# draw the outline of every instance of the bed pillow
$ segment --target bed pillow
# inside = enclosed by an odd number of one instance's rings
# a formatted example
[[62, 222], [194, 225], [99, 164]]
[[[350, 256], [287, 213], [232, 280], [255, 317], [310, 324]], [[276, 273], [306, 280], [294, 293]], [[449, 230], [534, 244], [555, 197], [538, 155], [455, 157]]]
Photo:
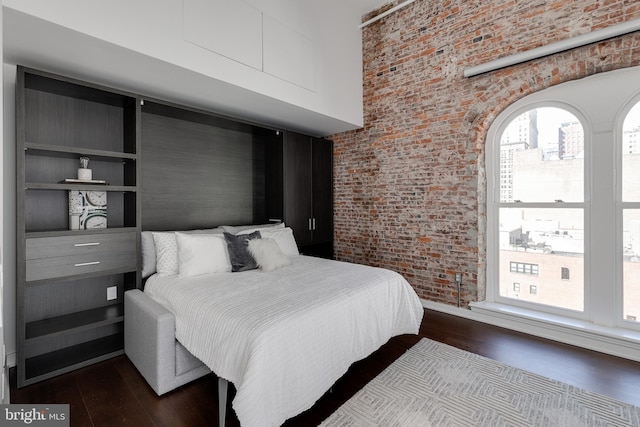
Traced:
[[152, 232], [154, 242], [156, 251], [156, 270], [159, 275], [172, 275], [178, 273], [178, 252], [175, 232]]
[[142, 273], [142, 278], [146, 278], [150, 276], [156, 272], [156, 251], [153, 236], [151, 231], [145, 231], [141, 233]]
[[[144, 231], [141, 233], [142, 271], [142, 278], [146, 278], [157, 272], [157, 253], [152, 231]], [[215, 228], [207, 229], [199, 229], [186, 231], [182, 231], [182, 233], [189, 234], [218, 234], [222, 235], [223, 231], [219, 226]], [[174, 231], [167, 231], [166, 233], [174, 233]], [[176, 258], [177, 256], [177, 249], [176, 251]]]
[[226, 232], [233, 234], [238, 234], [242, 232], [251, 232], [264, 229], [275, 228], [284, 228], [285, 224], [282, 222], [278, 223], [273, 223], [252, 225], [248, 225], [232, 226], [224, 225], [220, 227]]
[[248, 242], [253, 239], [260, 239], [261, 237], [260, 231], [256, 231], [249, 234], [235, 235], [230, 233], [224, 232], [224, 236], [226, 241], [233, 272], [238, 272], [256, 269], [257, 265], [256, 261], [248, 250]]
[[177, 232], [176, 236], [178, 252], [178, 274], [182, 277], [191, 277], [206, 274], [218, 273], [231, 271], [231, 264], [227, 248], [226, 240], [223, 235], [209, 234], [188, 234]]
[[265, 229], [260, 231], [262, 238], [267, 238], [274, 239], [278, 245], [280, 249], [286, 256], [290, 257], [294, 257], [299, 255], [298, 247], [293, 234], [293, 230], [287, 226], [286, 228], [276, 229]]
[[291, 260], [282, 252], [278, 244], [274, 239], [268, 238], [263, 238], [259, 239], [253, 239], [248, 242], [248, 250], [255, 259], [257, 264], [263, 271], [268, 272], [291, 264]]

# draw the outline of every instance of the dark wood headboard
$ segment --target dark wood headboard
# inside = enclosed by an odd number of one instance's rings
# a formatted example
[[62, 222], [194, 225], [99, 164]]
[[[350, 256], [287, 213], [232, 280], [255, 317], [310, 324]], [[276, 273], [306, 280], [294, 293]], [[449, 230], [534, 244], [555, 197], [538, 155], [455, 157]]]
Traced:
[[142, 108], [141, 128], [142, 142], [141, 192], [142, 196], [142, 230], [181, 230], [214, 227], [220, 225], [259, 223], [267, 221], [265, 204], [267, 181], [266, 153], [271, 143], [282, 139], [281, 134], [273, 130], [223, 118], [203, 112], [146, 100]]

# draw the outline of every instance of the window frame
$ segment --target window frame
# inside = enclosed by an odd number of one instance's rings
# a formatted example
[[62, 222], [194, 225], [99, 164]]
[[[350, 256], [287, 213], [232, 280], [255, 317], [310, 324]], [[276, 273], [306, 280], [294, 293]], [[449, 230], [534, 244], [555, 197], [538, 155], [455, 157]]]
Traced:
[[[484, 297], [470, 305], [472, 309], [491, 314], [509, 312], [514, 321], [521, 319], [550, 322], [558, 327], [557, 331], [574, 339], [588, 341], [598, 349], [599, 335], [603, 333], [613, 337], [621, 352], [626, 354], [626, 345], [617, 344], [621, 337], [629, 338], [640, 344], [640, 321], [626, 320], [624, 316], [624, 268], [623, 264], [624, 244], [622, 213], [627, 209], [640, 209], [640, 205], [621, 201], [622, 126], [628, 113], [640, 99], [640, 65], [601, 72], [551, 85], [543, 89], [525, 94], [510, 94], [497, 110], [492, 110], [486, 124], [484, 155], [480, 160], [478, 185], [480, 210], [479, 225], [480, 245], [479, 249], [483, 268], [479, 268], [479, 289]], [[492, 200], [495, 194], [496, 160], [495, 140], [516, 114], [538, 106], [557, 106], [558, 103], [573, 106], [584, 113], [581, 118], [586, 138], [591, 138], [590, 148], [585, 154], [591, 159], [584, 165], [590, 177], [585, 185], [591, 185], [590, 208], [585, 214], [585, 264], [584, 271], [571, 267], [571, 277], [583, 273], [587, 285], [585, 297], [585, 315], [576, 321], [565, 313], [550, 315], [534, 306], [524, 309], [517, 306], [518, 302], [510, 301], [501, 304], [494, 296], [500, 291], [495, 272], [499, 269], [497, 218]], [[586, 335], [575, 333], [574, 328], [578, 323]], [[636, 289], [634, 280], [632, 291], [636, 299]]]
[[[485, 164], [486, 168], [487, 192], [487, 288], [486, 301], [509, 305], [551, 314], [570, 317], [587, 321], [592, 317], [591, 308], [591, 277], [588, 273], [591, 257], [591, 237], [587, 224], [591, 224], [591, 192], [592, 186], [591, 151], [593, 127], [587, 116], [577, 107], [565, 102], [553, 99], [528, 101], [526, 97], [512, 104], [500, 113], [490, 128], [487, 137]], [[581, 209], [583, 213], [584, 229], [584, 251], [583, 266], [584, 270], [583, 311], [571, 310], [524, 300], [500, 296], [499, 265], [500, 261], [499, 244], [499, 211], [503, 207], [525, 208]], [[507, 127], [520, 115], [530, 110], [539, 108], [560, 108], [574, 115], [583, 127], [585, 152], [584, 159], [584, 193], [582, 202], [512, 202], [502, 203], [500, 199], [500, 140]]]
[[640, 329], [640, 322], [626, 319], [624, 312], [624, 261], [623, 253], [624, 237], [623, 222], [625, 210], [636, 209], [640, 210], [640, 200], [633, 202], [627, 202], [623, 201], [623, 143], [624, 123], [628, 115], [635, 105], [640, 103], [640, 90], [631, 96], [626, 102], [622, 104], [615, 117], [614, 127], [616, 183], [616, 201], [615, 205], [616, 213], [615, 229], [617, 235], [615, 276], [615, 299], [616, 303], [615, 310], [615, 318], [613, 324], [618, 327], [629, 329]]

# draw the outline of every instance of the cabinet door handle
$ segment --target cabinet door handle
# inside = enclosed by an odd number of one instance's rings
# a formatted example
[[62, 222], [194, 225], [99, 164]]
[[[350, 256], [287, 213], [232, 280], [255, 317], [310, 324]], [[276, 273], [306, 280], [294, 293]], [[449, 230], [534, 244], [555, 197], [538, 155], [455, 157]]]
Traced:
[[78, 243], [74, 244], [74, 247], [94, 246], [101, 244], [98, 242], [92, 242], [90, 243]]
[[308, 230], [312, 230], [312, 218], [308, 218]]
[[100, 264], [100, 261], [94, 261], [92, 262], [78, 263], [73, 266], [77, 267], [81, 267], [84, 266], [95, 265]]
[[314, 230], [315, 232], [316, 228], [316, 220], [314, 217], [312, 220], [312, 230]]

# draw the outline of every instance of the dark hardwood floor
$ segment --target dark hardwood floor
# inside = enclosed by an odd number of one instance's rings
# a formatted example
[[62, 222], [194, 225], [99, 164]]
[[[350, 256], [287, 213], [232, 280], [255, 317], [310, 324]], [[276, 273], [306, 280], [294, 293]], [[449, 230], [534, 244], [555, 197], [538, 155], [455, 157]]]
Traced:
[[[404, 336], [394, 338], [369, 357], [357, 363], [309, 410], [284, 424], [290, 426], [316, 426], [422, 337], [439, 341], [539, 374], [636, 405], [640, 406], [640, 363], [606, 355], [433, 311], [426, 310], [419, 336]], [[160, 397], [155, 394], [125, 356], [121, 356], [45, 381], [19, 389], [15, 388], [15, 368], [11, 370], [11, 403], [69, 403], [71, 410], [71, 426], [137, 426], [195, 427], [217, 425], [217, 377], [209, 375]], [[238, 427], [238, 421], [232, 409], [228, 407], [226, 425]], [[229, 403], [233, 399], [234, 387], [230, 387]]]

